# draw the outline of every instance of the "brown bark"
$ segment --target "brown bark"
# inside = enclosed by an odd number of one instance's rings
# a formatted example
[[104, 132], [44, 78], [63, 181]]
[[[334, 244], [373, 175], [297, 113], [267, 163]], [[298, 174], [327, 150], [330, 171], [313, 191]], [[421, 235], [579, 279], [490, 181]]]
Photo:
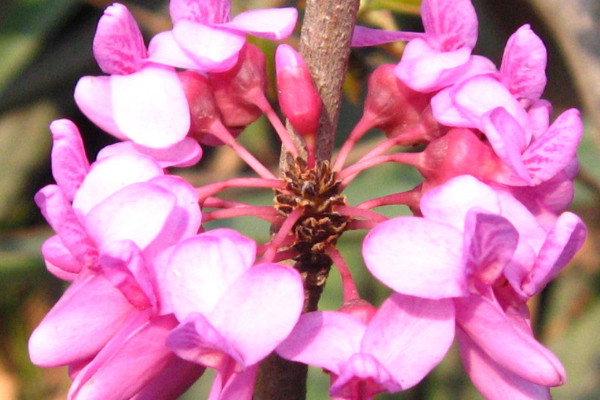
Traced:
[[[324, 105], [320, 121], [320, 127], [317, 137], [317, 160], [329, 160], [332, 155], [344, 81], [350, 52], [350, 43], [360, 0], [306, 0], [306, 10], [301, 33], [300, 52], [307, 63], [320, 94]], [[282, 359], [274, 353], [261, 363], [255, 388], [255, 400], [304, 400], [306, 396], [306, 384], [307, 366]], [[305, 301], [304, 312], [315, 311], [330, 268], [330, 260], [326, 257], [312, 257], [306, 254], [294, 267], [301, 272], [305, 285]], [[282, 154], [281, 168], [285, 168], [285, 158]]]

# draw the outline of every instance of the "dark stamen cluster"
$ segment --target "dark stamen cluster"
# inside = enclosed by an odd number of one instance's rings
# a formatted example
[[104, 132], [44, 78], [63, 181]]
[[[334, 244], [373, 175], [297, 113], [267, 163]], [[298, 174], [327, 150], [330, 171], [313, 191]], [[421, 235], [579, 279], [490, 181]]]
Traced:
[[294, 209], [301, 208], [305, 211], [293, 228], [295, 239], [293, 247], [302, 254], [314, 253], [322, 253], [329, 246], [334, 245], [345, 229], [350, 219], [336, 211], [336, 207], [346, 205], [346, 197], [340, 194], [340, 181], [336, 179], [328, 161], [319, 161], [314, 168], [308, 168], [304, 159], [288, 157], [288, 165], [283, 178], [286, 183], [287, 192], [278, 192], [274, 198], [275, 208], [286, 218]]

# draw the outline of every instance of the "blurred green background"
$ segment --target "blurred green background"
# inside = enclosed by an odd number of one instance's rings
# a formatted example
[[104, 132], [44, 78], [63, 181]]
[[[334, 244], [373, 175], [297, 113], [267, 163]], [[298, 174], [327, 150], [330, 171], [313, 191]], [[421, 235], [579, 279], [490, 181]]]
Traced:
[[[89, 157], [92, 161], [99, 149], [114, 141], [110, 136], [99, 131], [79, 113], [72, 99], [73, 88], [81, 75], [101, 75], [92, 56], [91, 45], [96, 24], [109, 0], [6, 0], [0, 3], [0, 400], [36, 400], [65, 399], [69, 384], [65, 368], [41, 369], [29, 363], [26, 344], [29, 334], [64, 290], [64, 284], [45, 270], [40, 254], [40, 245], [51, 233], [32, 200], [36, 190], [52, 181], [49, 166], [50, 136], [47, 126], [55, 118], [69, 118], [75, 121], [83, 133]], [[589, 228], [588, 240], [569, 267], [532, 304], [537, 336], [561, 358], [569, 374], [569, 383], [552, 391], [555, 400], [588, 400], [600, 398], [600, 258], [598, 241], [600, 182], [599, 134], [600, 116], [600, 2], [593, 0], [556, 1], [552, 0], [474, 0], [480, 22], [480, 35], [476, 53], [486, 55], [499, 64], [506, 38], [522, 24], [529, 23], [543, 39], [549, 50], [548, 85], [544, 96], [553, 103], [557, 114], [571, 107], [581, 108], [586, 126], [585, 137], [580, 149], [581, 170], [577, 183], [577, 193], [571, 209], [583, 217]], [[395, 62], [403, 50], [399, 43], [379, 49], [353, 50], [345, 91], [346, 99], [341, 113], [338, 140], [342, 141], [360, 117], [365, 78], [378, 64]], [[377, 397], [383, 399], [480, 399], [461, 369], [454, 348], [441, 365], [418, 387], [401, 394]], [[420, 178], [412, 169], [386, 165], [364, 173], [345, 192], [352, 204], [414, 186]], [[419, 0], [366, 0], [361, 2], [360, 23], [391, 29], [420, 30]], [[249, 172], [230, 150], [208, 149], [200, 167], [177, 171], [196, 185]], [[349, 232], [341, 239], [341, 249], [350, 264], [363, 296], [377, 304], [389, 293], [365, 273], [359, 255], [361, 232]], [[239, 139], [261, 160], [275, 170], [278, 162], [278, 146], [265, 120], [260, 119]], [[165, 0], [127, 2], [147, 37], [170, 27]], [[269, 226], [250, 217], [219, 224], [235, 227], [259, 240], [268, 239]], [[310, 369], [309, 400], [327, 399], [328, 379], [319, 369]], [[333, 269], [322, 302], [323, 309], [339, 308], [341, 293], [337, 273]], [[302, 9], [303, 3], [281, 0], [234, 1], [234, 9], [295, 5]], [[230, 191], [224, 195], [235, 197], [242, 195], [251, 203], [269, 205], [273, 194], [267, 191], [242, 193]], [[357, 155], [381, 139], [381, 134], [374, 132], [357, 147]], [[205, 398], [206, 383], [193, 387], [184, 398]], [[391, 216], [407, 212], [400, 207], [389, 207], [381, 212]], [[258, 41], [259, 45], [272, 57], [274, 44]], [[297, 35], [286, 42], [297, 43]]]

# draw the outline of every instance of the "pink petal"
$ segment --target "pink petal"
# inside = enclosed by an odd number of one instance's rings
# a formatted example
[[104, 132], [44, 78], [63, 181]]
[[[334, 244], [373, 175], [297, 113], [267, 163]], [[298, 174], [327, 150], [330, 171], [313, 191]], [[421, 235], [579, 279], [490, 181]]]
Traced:
[[136, 153], [125, 153], [106, 158], [95, 162], [89, 172], [77, 193], [73, 202], [73, 208], [81, 215], [85, 215], [94, 207], [108, 197], [128, 185], [139, 182], [143, 182], [155, 177], [163, 175], [163, 170], [157, 162], [149, 157]]
[[536, 102], [532, 105], [527, 110], [531, 126], [532, 136], [534, 142], [540, 137], [548, 130], [550, 118], [553, 109], [551, 104], [549, 101], [541, 99]]
[[182, 321], [180, 325], [173, 330], [167, 339], [167, 346], [176, 354], [185, 360], [216, 369], [222, 369], [228, 363], [230, 358], [239, 364], [243, 363], [242, 355], [240, 355], [238, 351], [219, 330], [215, 328], [205, 316], [199, 313], [191, 313]]
[[202, 376], [206, 368], [195, 363], [191, 363], [173, 355], [167, 362], [167, 363], [156, 376], [141, 389], [131, 400], [170, 400], [179, 398]]
[[532, 296], [542, 290], [550, 280], [554, 279], [562, 269], [572, 259], [574, 255], [582, 246], [586, 238], [587, 230], [584, 224], [578, 216], [570, 212], [566, 212], [560, 215], [554, 226], [548, 235], [540, 251], [535, 264], [530, 275], [526, 278], [522, 285], [522, 289], [525, 294]]
[[143, 389], [145, 385], [160, 374], [171, 363], [175, 356], [166, 346], [166, 337], [176, 325], [175, 319], [171, 316], [157, 317], [144, 322], [130, 325], [117, 335], [88, 366], [79, 373], [73, 383], [69, 392], [69, 399], [128, 399]]
[[499, 200], [498, 193], [489, 186], [469, 175], [462, 175], [452, 179], [441, 185], [426, 192], [420, 202], [420, 207], [423, 214], [426, 218], [450, 225], [460, 231], [464, 231], [465, 220], [469, 211], [474, 207], [482, 209], [494, 214], [499, 214], [501, 210]]
[[65, 119], [53, 121], [50, 125], [50, 129], [53, 137], [52, 158], [52, 173], [57, 183], [61, 188], [68, 200], [72, 201], [79, 187], [83, 181], [90, 168], [81, 137], [79, 131], [72, 121]]
[[193, 57], [193, 56], [185, 51], [176, 41], [172, 31], [165, 31], [154, 36], [150, 42], [148, 51], [149, 55], [148, 61], [178, 68], [195, 70], [200, 68], [201, 66]]
[[397, 77], [408, 86], [414, 90], [421, 92], [433, 92], [450, 85], [456, 81], [463, 73], [463, 67], [468, 65], [470, 54], [470, 48], [463, 47], [453, 51], [443, 52], [431, 47], [429, 43], [422, 39], [417, 38], [409, 42], [405, 48], [402, 58], [394, 71]]
[[454, 307], [451, 299], [431, 300], [403, 295], [396, 293], [386, 300], [369, 323], [362, 343], [361, 352], [371, 354], [384, 365], [396, 380], [403, 390], [415, 385], [420, 381], [442, 360], [454, 339]]
[[271, 40], [280, 40], [289, 36], [293, 31], [296, 24], [298, 13], [296, 8], [290, 7], [285, 8], [274, 8], [250, 10], [240, 13], [229, 22], [221, 25], [222, 27], [246, 33]]
[[559, 172], [567, 167], [576, 156], [576, 151], [583, 134], [583, 124], [580, 117], [579, 111], [575, 109], [570, 109], [561, 114], [543, 135], [536, 140], [527, 148], [523, 154], [523, 161], [532, 177], [534, 183], [538, 184], [553, 177]]
[[475, 10], [470, 0], [424, 0], [421, 9], [421, 14], [426, 34], [431, 37], [430, 42], [436, 43], [441, 51], [448, 51], [455, 50], [463, 46], [469, 49], [475, 47], [478, 31], [478, 22]]
[[172, 21], [176, 23], [182, 20], [187, 20], [204, 24], [219, 24], [229, 21], [231, 9], [231, 0], [213, 0], [209, 1], [187, 0], [171, 0], [169, 4], [169, 10]]
[[34, 331], [29, 341], [29, 352], [31, 360], [37, 365], [51, 367], [70, 364], [74, 362], [88, 359], [96, 354], [133, 313], [134, 309], [118, 290], [114, 288], [109, 281], [98, 275], [91, 275], [84, 279], [77, 281], [71, 285]]
[[517, 247], [519, 239], [519, 234], [512, 224], [506, 219], [499, 215], [483, 213], [474, 209], [467, 214], [465, 225], [464, 246], [463, 255], [467, 273], [475, 279], [475, 284], [479, 283], [488, 286], [493, 285], [502, 274], [505, 267], [511, 260]]
[[352, 40], [352, 47], [362, 47], [373, 46], [398, 41], [407, 41], [424, 37], [424, 33], [420, 33], [397, 31], [389, 31], [364, 27], [359, 25], [354, 28]]
[[460, 353], [465, 370], [469, 375], [473, 383], [479, 391], [486, 399], [493, 400], [551, 400], [549, 388], [532, 383], [518, 376], [503, 368], [496, 363], [458, 327], [457, 332], [459, 343]]
[[91, 76], [83, 76], [77, 83], [74, 93], [74, 98], [77, 105], [84, 115], [100, 128], [121, 140], [128, 139], [115, 122], [112, 101], [112, 92], [109, 76], [101, 76], [97, 77]]
[[174, 37], [177, 42], [184, 50], [196, 63], [196, 68], [205, 72], [223, 72], [233, 67], [237, 61], [238, 54], [245, 42], [245, 36], [239, 33], [216, 27], [212, 27], [191, 22], [183, 19], [174, 25], [173, 32]]
[[76, 215], [73, 209], [59, 187], [55, 185], [48, 185], [39, 191], [35, 196], [35, 202], [40, 208], [42, 213], [48, 222], [57, 233], [65, 247], [72, 255], [77, 260], [83, 265], [93, 265], [97, 258], [97, 250], [96, 245]]
[[252, 264], [256, 250], [256, 244], [251, 240], [235, 232], [230, 234], [229, 230], [220, 230], [223, 234], [219, 236], [218, 232], [205, 233], [186, 240], [177, 245], [171, 257], [165, 276], [166, 285], [171, 296], [171, 300], [175, 314], [182, 321], [187, 315], [193, 312], [208, 313], [212, 310], [223, 295], [231, 283], [244, 273]]
[[180, 142], [168, 148], [162, 149], [154, 149], [138, 145], [131, 141], [121, 142], [105, 147], [98, 153], [97, 160], [123, 153], [127, 153], [136, 152], [150, 157], [157, 161], [161, 168], [176, 167], [183, 167], [195, 165], [202, 158], [202, 149], [196, 140], [186, 137]]
[[360, 352], [360, 345], [365, 332], [366, 326], [354, 317], [345, 313], [329, 311], [304, 313], [300, 318], [294, 329], [285, 341], [279, 345], [276, 351], [282, 358], [324, 368], [336, 374], [340, 373], [343, 365], [349, 360], [352, 355]]
[[371, 230], [363, 242], [363, 256], [368, 269], [379, 280], [397, 292], [426, 298], [437, 299], [464, 295], [466, 291], [465, 272], [461, 261], [462, 237], [461, 232], [448, 225], [416, 217], [400, 217], [383, 222]]
[[85, 216], [85, 225], [90, 236], [101, 247], [120, 240], [132, 240], [142, 251], [157, 238], [164, 228], [166, 222], [171, 215], [175, 207], [176, 199], [173, 194], [158, 186], [145, 183], [136, 183], [123, 188], [100, 203]]
[[[66, 247], [58, 235], [54, 235], [45, 241], [41, 250], [44, 258], [47, 263], [49, 262], [53, 268], [52, 273], [56, 275], [57, 271], [61, 275], [59, 278], [63, 279], [63, 276], [68, 277], [72, 274], [78, 274], [83, 269], [84, 264], [77, 260], [73, 255]], [[64, 276], [61, 272], [68, 273]]]
[[153, 148], [165, 148], [170, 147], [184, 139], [190, 127], [190, 117], [187, 101], [176, 72], [172, 69], [164, 67], [147, 66], [141, 70], [126, 76], [114, 75], [110, 77], [110, 82], [115, 123], [124, 134], [137, 144]]
[[546, 76], [545, 71], [547, 58], [546, 49], [540, 38], [531, 30], [529, 25], [524, 25], [517, 30], [509, 39], [506, 45], [500, 70], [504, 82], [510, 91], [516, 98], [524, 101], [524, 106], [528, 106], [538, 100], [541, 96], [546, 84]]
[[565, 382], [566, 376], [564, 368], [556, 357], [533, 337], [531, 332], [526, 332], [512, 322], [502, 310], [498, 304], [482, 297], [476, 296], [456, 299], [456, 316], [458, 324], [470, 338], [476, 344], [497, 363], [502, 367], [522, 378], [534, 383], [545, 386], [552, 386], [559, 385]]
[[295, 269], [275, 264], [260, 264], [248, 270], [232, 284], [211, 313], [209, 318], [213, 324], [229, 341], [240, 353], [244, 361], [244, 366], [250, 366], [264, 358], [271, 352], [287, 337], [294, 327], [300, 315], [304, 301], [304, 294], [302, 282], [299, 274]]
[[143, 38], [140, 30], [132, 15], [124, 5], [115, 3], [106, 9], [98, 24], [97, 30], [94, 38], [93, 47], [94, 56], [100, 67], [106, 74], [117, 74], [126, 75], [142, 69], [143, 59], [147, 56]]
[[[235, 372], [229, 376], [227, 380], [223, 384], [218, 397], [219, 400], [252, 400], [253, 392], [259, 365], [257, 364], [244, 369], [239, 372]], [[209, 400], [214, 399], [211, 396]]]
[[393, 376], [376, 358], [369, 354], [358, 353], [351, 356], [347, 362], [343, 365], [341, 372], [332, 383], [329, 394], [334, 398], [352, 399], [356, 398], [357, 386], [360, 387], [360, 393], [362, 398], [369, 399], [374, 395], [385, 391], [391, 393], [397, 392], [403, 389], [402, 387]]
[[157, 300], [154, 292], [153, 283], [153, 277], [143, 257], [139, 248], [131, 241], [116, 241], [104, 247], [99, 259], [99, 264], [105, 277], [128, 299], [128, 301], [138, 309], [147, 309], [157, 305]]
[[507, 178], [507, 183], [515, 185], [523, 184], [532, 185], [532, 180], [522, 158], [521, 154], [526, 145], [525, 141], [526, 135], [523, 129], [518, 123], [504, 108], [499, 107], [489, 112], [483, 114], [481, 120], [481, 129], [486, 135], [496, 154], [503, 162], [515, 174]]

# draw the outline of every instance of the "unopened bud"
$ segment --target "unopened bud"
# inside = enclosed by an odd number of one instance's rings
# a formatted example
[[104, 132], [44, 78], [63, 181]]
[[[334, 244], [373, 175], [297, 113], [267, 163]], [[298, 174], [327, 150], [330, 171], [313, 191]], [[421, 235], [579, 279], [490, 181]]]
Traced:
[[319, 122], [322, 106], [320, 97], [306, 64], [298, 52], [295, 51], [291, 46], [283, 44], [278, 47], [275, 56], [276, 70], [279, 102], [281, 110], [297, 132], [304, 137], [315, 137], [319, 126]]
[[364, 113], [372, 122], [372, 126], [383, 130], [388, 137], [394, 137], [410, 129], [421, 129], [420, 141], [427, 142], [439, 136], [439, 126], [431, 114], [430, 103], [431, 95], [413, 91], [396, 77], [393, 72], [395, 65], [387, 64], [376, 68], [369, 78], [367, 95], [365, 100]]
[[267, 79], [266, 74], [266, 58], [260, 49], [253, 45], [246, 43], [240, 52], [237, 64], [231, 69], [225, 72], [209, 74], [210, 83], [216, 103], [225, 126], [235, 130], [242, 130], [261, 116], [262, 112], [259, 106], [265, 99]]

